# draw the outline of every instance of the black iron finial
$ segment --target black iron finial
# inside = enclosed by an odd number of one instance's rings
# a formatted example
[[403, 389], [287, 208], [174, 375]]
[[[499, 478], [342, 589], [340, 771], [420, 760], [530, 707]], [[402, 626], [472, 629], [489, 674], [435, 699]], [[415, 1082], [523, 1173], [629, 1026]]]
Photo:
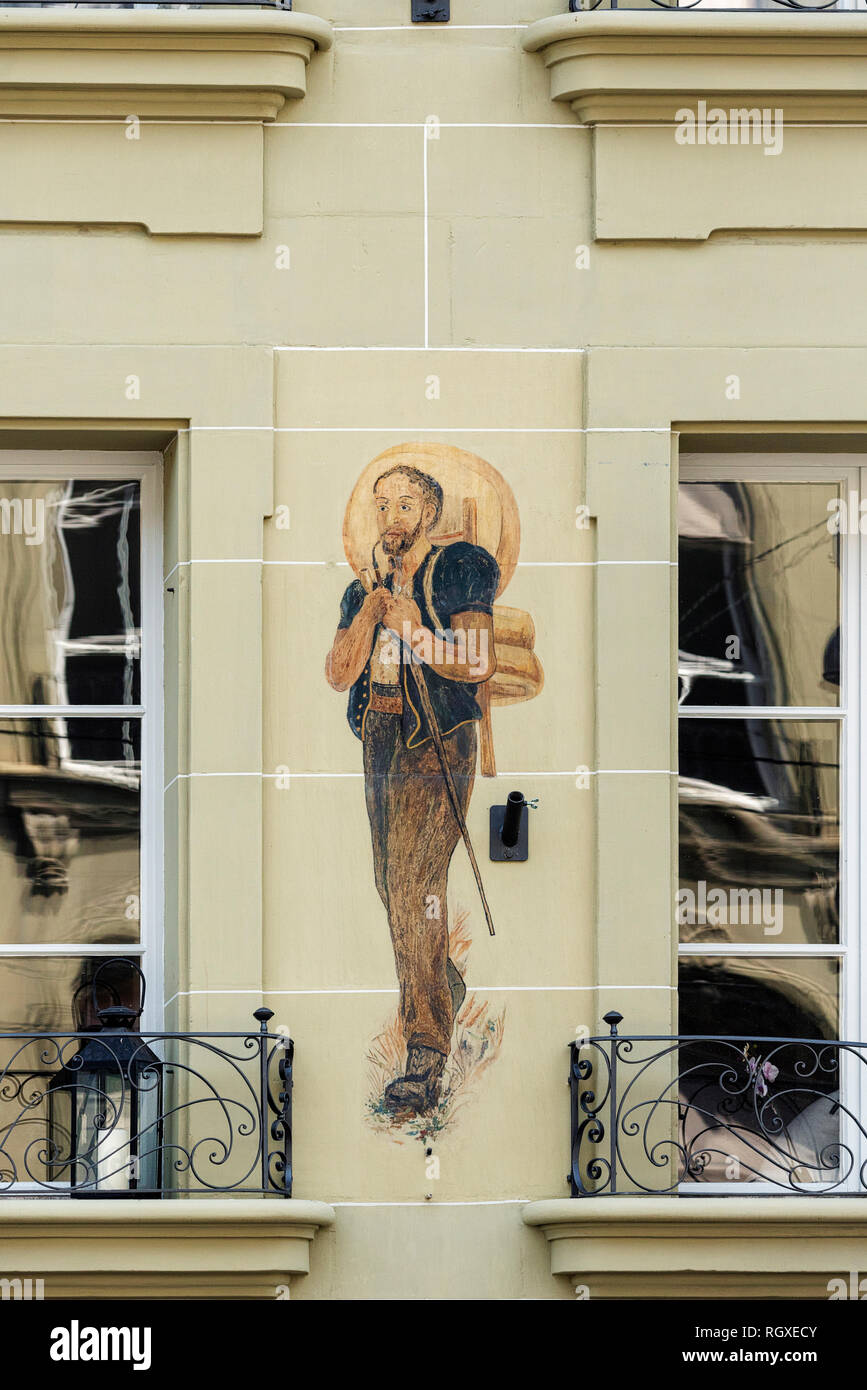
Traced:
[[255, 1011], [253, 1016], [260, 1024], [260, 1029], [261, 1033], [267, 1033], [267, 1024], [270, 1019], [274, 1017], [274, 1012], [266, 1007], [261, 1007]]
[[618, 1035], [617, 1030], [617, 1026], [623, 1019], [623, 1015], [614, 1009], [603, 1016], [603, 1021], [609, 1025], [610, 1031], [610, 1035], [613, 1037]]

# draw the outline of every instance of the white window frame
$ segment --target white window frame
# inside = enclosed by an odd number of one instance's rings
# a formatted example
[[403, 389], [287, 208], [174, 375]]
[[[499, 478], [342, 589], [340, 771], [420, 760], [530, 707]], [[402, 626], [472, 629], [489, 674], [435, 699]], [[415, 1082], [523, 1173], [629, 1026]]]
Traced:
[[139, 480], [140, 486], [141, 563], [141, 705], [0, 705], [0, 718], [83, 717], [90, 715], [119, 718], [134, 714], [141, 717], [140, 868], [139, 943], [15, 943], [0, 945], [0, 959], [69, 956], [88, 958], [127, 956], [138, 961], [145, 975], [147, 986], [144, 1011], [140, 1023], [142, 1032], [161, 1031], [164, 1018], [163, 920], [163, 665], [162, 546], [162, 456], [155, 452], [64, 450], [0, 450], [0, 496], [4, 482], [39, 480]]
[[[867, 794], [867, 773], [861, 751], [862, 729], [867, 728], [867, 679], [861, 669], [861, 652], [867, 656], [867, 591], [867, 536], [851, 535], [851, 523], [846, 533], [840, 531], [840, 692], [837, 706], [727, 706], [677, 705], [676, 718], [770, 718], [839, 724], [840, 906], [840, 939], [836, 945], [810, 944], [793, 945], [772, 941], [743, 944], [708, 943], [697, 946], [678, 942], [678, 957], [712, 956], [803, 957], [838, 958], [840, 965], [838, 1040], [867, 1041], [865, 1010], [867, 995], [860, 982], [863, 939], [867, 919], [867, 874], [862, 872], [860, 846], [861, 807]], [[747, 453], [683, 454], [679, 466], [679, 482], [839, 482], [846, 503], [852, 490], [867, 501], [867, 470], [864, 453]], [[735, 1182], [727, 1183], [681, 1183], [680, 1196], [784, 1195], [784, 1189], [771, 1182]], [[841, 1069], [841, 1094], [845, 1092], [844, 1103], [863, 1119], [867, 1114], [867, 1066], [845, 1055]], [[858, 1179], [861, 1164], [867, 1160], [867, 1147], [841, 1111], [840, 1140], [853, 1148], [855, 1161], [848, 1185], [835, 1189], [839, 1193], [863, 1191]]]

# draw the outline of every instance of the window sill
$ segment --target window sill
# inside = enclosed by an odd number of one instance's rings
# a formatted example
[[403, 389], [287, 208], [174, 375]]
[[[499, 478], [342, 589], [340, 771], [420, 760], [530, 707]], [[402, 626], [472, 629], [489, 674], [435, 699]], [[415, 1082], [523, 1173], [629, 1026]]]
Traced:
[[[859, 129], [841, 129], [848, 123], [864, 121], [867, 84], [867, 21], [862, 13], [679, 13], [600, 11], [557, 16], [531, 24], [522, 39], [525, 50], [541, 55], [548, 70], [552, 100], [569, 103], [579, 120], [593, 128], [596, 239], [704, 240], [715, 231], [866, 228], [867, 200], [852, 195], [867, 180], [867, 161]], [[768, 131], [747, 143], [732, 124], [732, 143], [710, 143], [703, 135], [719, 136], [717, 129], [696, 130], [696, 140], [674, 139], [676, 112], [689, 111], [701, 122], [699, 102], [704, 102], [707, 121], [712, 110], [767, 112]], [[772, 128], [775, 112], [780, 112], [781, 129]]]
[[848, 1287], [849, 1271], [867, 1269], [867, 1198], [732, 1197], [682, 1200], [670, 1197], [621, 1197], [557, 1199], [529, 1203], [523, 1210], [524, 1224], [541, 1229], [548, 1242], [552, 1276], [567, 1276], [584, 1298], [829, 1298], [829, 1281], [842, 1278]]
[[8, 1198], [0, 1201], [0, 1262], [6, 1277], [43, 1279], [45, 1298], [155, 1298], [174, 1297], [228, 1299], [287, 1297], [292, 1278], [309, 1272], [309, 1248], [318, 1231], [334, 1223], [334, 1209], [322, 1202], [293, 1199], [239, 1199], [92, 1201]]
[[753, 98], [745, 104], [784, 105], [788, 119], [822, 118], [848, 120], [864, 117], [867, 76], [867, 19], [861, 14], [841, 12], [814, 14], [758, 11], [661, 13], [620, 10], [576, 13], [551, 17], [530, 25], [523, 38], [524, 50], [542, 55], [549, 72], [551, 99], [569, 102], [581, 121], [589, 123], [672, 120], [677, 109], [702, 97], [712, 106], [712, 96], [726, 94], [726, 105], [740, 105], [735, 95]]
[[139, 117], [272, 120], [287, 100], [303, 98], [306, 91], [306, 70], [315, 49], [329, 49], [333, 36], [329, 22], [303, 13], [244, 10], [155, 11], [21, 10], [0, 7], [0, 51], [3, 75], [0, 81], [0, 116], [102, 117], [124, 119], [133, 113]]
[[264, 175], [263, 122], [272, 122], [286, 103], [305, 96], [308, 65], [315, 51], [331, 47], [331, 26], [320, 18], [299, 13], [254, 10], [178, 11], [0, 10], [0, 120], [6, 122], [0, 152], [0, 183], [4, 187], [0, 224], [23, 224], [141, 226], [154, 235], [260, 235], [263, 227]]

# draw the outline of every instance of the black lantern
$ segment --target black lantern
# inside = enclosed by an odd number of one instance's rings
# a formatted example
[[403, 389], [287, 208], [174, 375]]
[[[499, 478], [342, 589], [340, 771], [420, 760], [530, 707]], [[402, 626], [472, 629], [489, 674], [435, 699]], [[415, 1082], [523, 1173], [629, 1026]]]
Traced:
[[[163, 1063], [132, 1028], [144, 1009], [145, 977], [135, 961], [113, 959], [102, 963], [94, 973], [91, 988], [94, 1011], [100, 1022], [49, 1084], [49, 1139], [51, 1172], [55, 1179], [69, 1179], [72, 1197], [120, 1197], [159, 1195], [162, 1184]], [[101, 974], [110, 967], [125, 966], [141, 983], [141, 1001], [138, 1007], [121, 1001], [116, 989], [104, 983], [116, 1002], [100, 1009], [97, 994]]]

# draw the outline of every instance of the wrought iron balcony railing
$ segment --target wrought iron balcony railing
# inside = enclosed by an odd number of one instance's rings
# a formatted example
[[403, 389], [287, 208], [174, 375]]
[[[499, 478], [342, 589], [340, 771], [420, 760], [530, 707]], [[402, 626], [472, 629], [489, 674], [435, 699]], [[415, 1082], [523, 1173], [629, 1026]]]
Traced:
[[293, 1044], [289, 1038], [265, 1031], [272, 1011], [257, 1009], [258, 1031], [247, 1033], [156, 1033], [131, 1031], [127, 1023], [74, 1033], [0, 1033], [0, 1196], [143, 1197], [245, 1193], [292, 1195], [291, 1114]]
[[618, 1035], [619, 1012], [605, 1014], [610, 1034], [571, 1043], [570, 1083], [572, 1132], [570, 1183], [572, 1196], [696, 1193], [752, 1193], [782, 1191], [789, 1195], [850, 1195], [867, 1192], [867, 1124], [857, 1099], [867, 1078], [867, 1044], [817, 1038]]

